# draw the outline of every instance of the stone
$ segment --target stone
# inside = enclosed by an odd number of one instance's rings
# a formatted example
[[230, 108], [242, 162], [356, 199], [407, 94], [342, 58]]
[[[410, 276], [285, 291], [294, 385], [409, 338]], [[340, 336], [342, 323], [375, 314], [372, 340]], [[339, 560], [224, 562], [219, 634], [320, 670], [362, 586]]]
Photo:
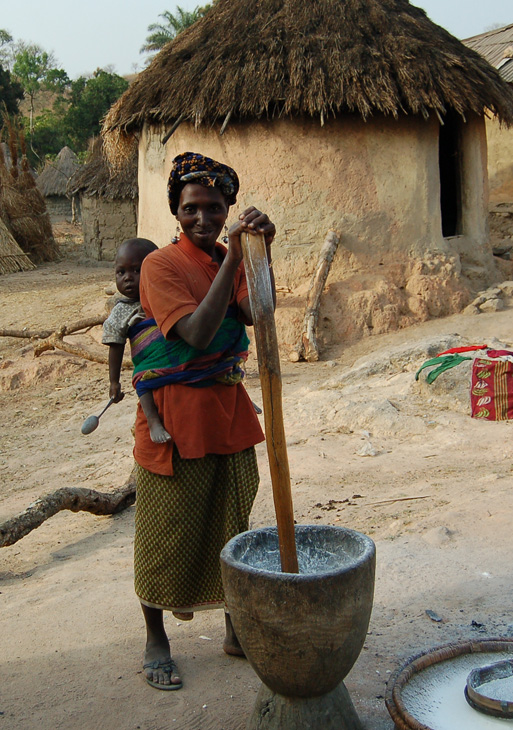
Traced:
[[501, 299], [493, 298], [494, 299], [489, 299], [479, 306], [481, 312], [496, 312], [504, 309], [504, 303]]

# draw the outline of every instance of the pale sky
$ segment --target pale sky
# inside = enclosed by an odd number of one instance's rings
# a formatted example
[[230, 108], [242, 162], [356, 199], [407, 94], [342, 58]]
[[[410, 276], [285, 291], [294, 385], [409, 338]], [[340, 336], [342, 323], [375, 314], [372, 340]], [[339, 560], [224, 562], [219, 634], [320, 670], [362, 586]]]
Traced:
[[[2, 9], [0, 15], [0, 27], [10, 32], [14, 39], [33, 42], [54, 53], [60, 67], [65, 69], [71, 78], [89, 74], [99, 67], [112, 66], [115, 72], [122, 75], [143, 69], [145, 54], [138, 53], [147, 35], [147, 25], [159, 21], [159, 14], [166, 10], [175, 11], [177, 5], [188, 10], [206, 3], [201, 0], [180, 0], [176, 3], [163, 0], [88, 0], [84, 3], [67, 0], [50, 0], [45, 3], [33, 0], [2, 0]], [[420, 0], [412, 3], [425, 9], [429, 17], [457, 37], [463, 39], [483, 32], [493, 25], [507, 25], [513, 23], [513, 0]]]

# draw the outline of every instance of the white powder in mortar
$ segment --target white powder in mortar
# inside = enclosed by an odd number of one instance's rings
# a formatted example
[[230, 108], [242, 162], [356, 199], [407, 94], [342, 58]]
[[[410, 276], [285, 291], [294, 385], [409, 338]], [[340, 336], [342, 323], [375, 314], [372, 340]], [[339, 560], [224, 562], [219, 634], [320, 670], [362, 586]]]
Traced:
[[[341, 551], [336, 554], [327, 550], [310, 546], [297, 546], [297, 552], [299, 574], [320, 574], [334, 571], [350, 565], [354, 562], [354, 556]], [[240, 561], [260, 570], [276, 573], [281, 573], [281, 562], [279, 550], [272, 550], [265, 546], [259, 550], [252, 546], [250, 550], [239, 557]]]
[[496, 679], [481, 685], [475, 688], [480, 694], [492, 699], [500, 701], [513, 702], [513, 675], [502, 679]]
[[[431, 730], [493, 730], [513, 728], [513, 719], [502, 719], [487, 715], [472, 708], [465, 699], [464, 692], [468, 675], [472, 669], [511, 658], [511, 654], [500, 652], [465, 654], [464, 655], [432, 665], [414, 675], [402, 689], [401, 696], [406, 709], [415, 720], [424, 724]], [[487, 683], [487, 695], [488, 688], [492, 683]]]

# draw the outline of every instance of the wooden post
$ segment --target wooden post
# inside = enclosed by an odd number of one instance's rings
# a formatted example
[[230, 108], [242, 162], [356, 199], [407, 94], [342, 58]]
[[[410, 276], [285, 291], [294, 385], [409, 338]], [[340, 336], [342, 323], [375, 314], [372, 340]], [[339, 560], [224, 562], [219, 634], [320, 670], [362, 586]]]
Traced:
[[263, 401], [266, 441], [277, 522], [282, 572], [297, 573], [298, 569], [290, 479], [290, 475], [283, 422], [281, 376], [278, 347], [274, 317], [274, 306], [264, 238], [263, 234], [250, 234], [244, 231], [241, 236], [250, 302], [252, 312]]
[[339, 241], [339, 235], [331, 229], [327, 235], [319, 256], [319, 260], [308, 291], [302, 333], [296, 350], [289, 354], [290, 359], [294, 362], [303, 359], [309, 362], [317, 361], [319, 357], [319, 350], [316, 338], [317, 325], [322, 294]]

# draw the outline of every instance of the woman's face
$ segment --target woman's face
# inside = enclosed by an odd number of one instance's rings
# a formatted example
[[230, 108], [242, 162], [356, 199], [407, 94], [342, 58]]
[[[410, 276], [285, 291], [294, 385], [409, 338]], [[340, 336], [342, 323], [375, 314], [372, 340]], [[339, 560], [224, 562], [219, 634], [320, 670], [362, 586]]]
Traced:
[[207, 251], [213, 251], [215, 244], [224, 225], [228, 214], [228, 205], [225, 198], [219, 189], [215, 187], [205, 187], [200, 184], [189, 183], [182, 189], [176, 217], [182, 227], [184, 233], [191, 242], [197, 247]]

